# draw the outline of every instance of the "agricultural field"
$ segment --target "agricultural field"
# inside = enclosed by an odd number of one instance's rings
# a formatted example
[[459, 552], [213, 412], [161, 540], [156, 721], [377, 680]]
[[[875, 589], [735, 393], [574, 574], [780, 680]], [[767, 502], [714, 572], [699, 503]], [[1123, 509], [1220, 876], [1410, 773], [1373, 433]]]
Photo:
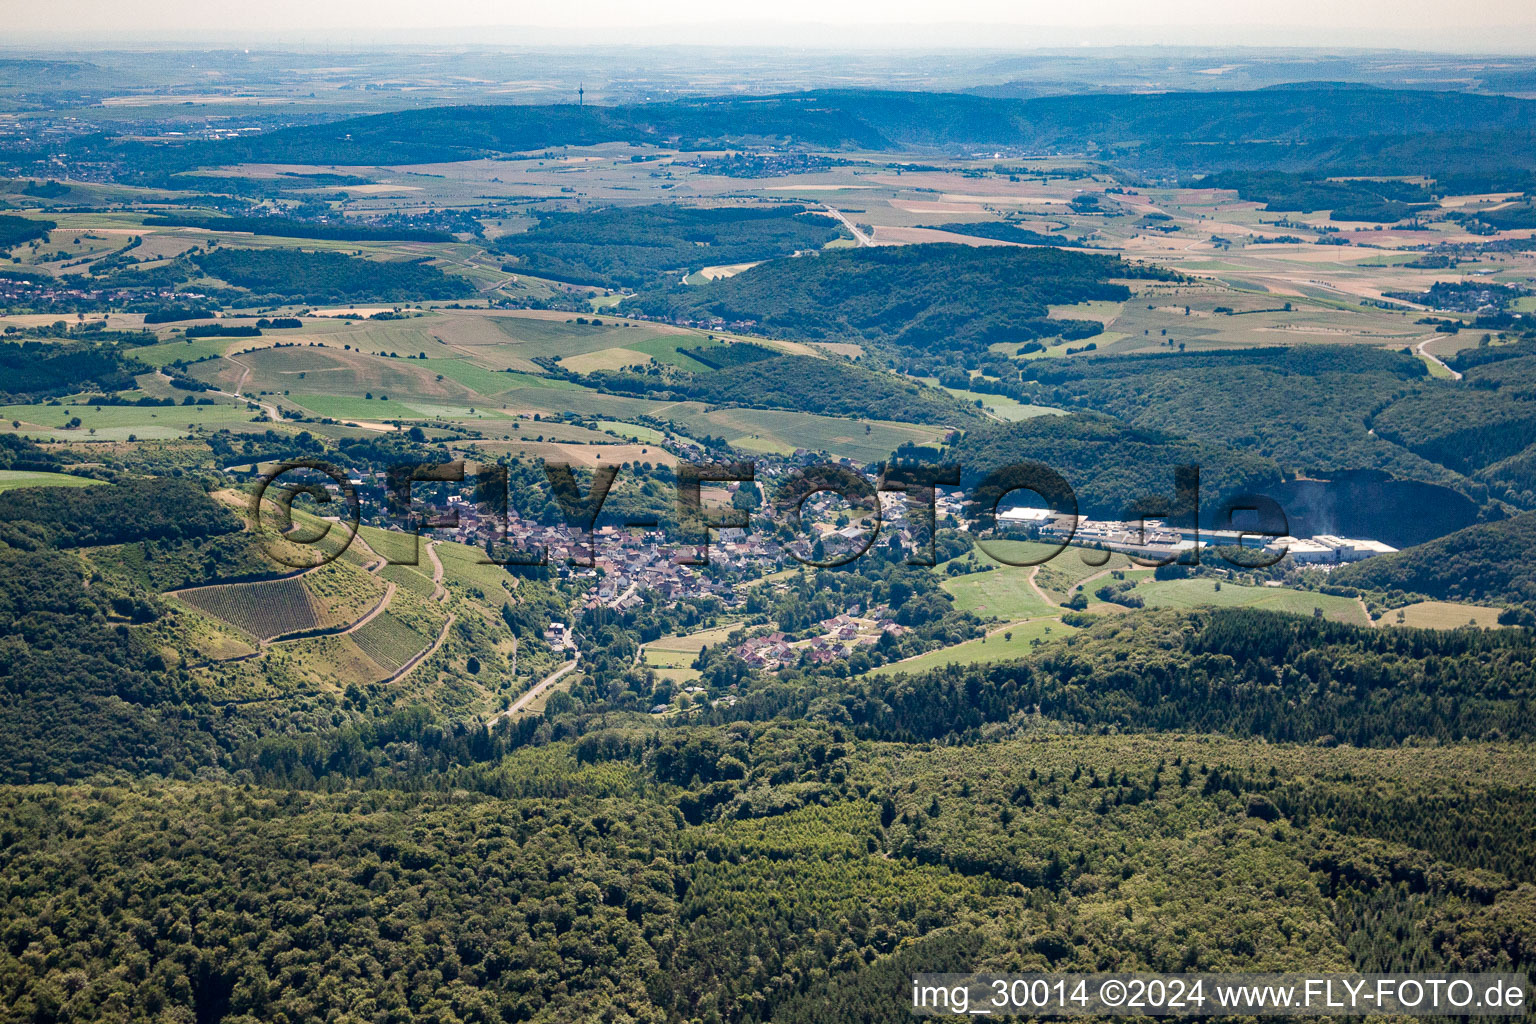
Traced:
[[649, 444], [661, 444], [665, 436], [659, 431], [651, 427], [610, 420], [600, 420], [596, 422], [599, 429], [609, 431], [618, 435]]
[[1010, 422], [1018, 421], [1046, 415], [1061, 415], [1066, 411], [1049, 406], [1026, 404], [1006, 396], [953, 388], [943, 389], [967, 404], [977, 405], [994, 418]]
[[640, 666], [655, 671], [658, 677], [676, 684], [692, 684], [702, 674], [692, 666], [702, 648], [717, 646], [726, 642], [731, 634], [740, 628], [739, 624], [731, 623], [683, 635], [662, 637], [643, 646]]
[[1143, 598], [1147, 607], [1182, 609], [1202, 607], [1242, 607], [1309, 615], [1320, 609], [1323, 616], [1332, 620], [1357, 625], [1370, 625], [1362, 604], [1356, 599], [1279, 587], [1252, 587], [1197, 578], [1142, 582], [1131, 592]]
[[[222, 400], [212, 405], [160, 407], [64, 405], [37, 404], [0, 406], [0, 431], [11, 432], [36, 441], [67, 441], [75, 443], [167, 439], [224, 428], [239, 429], [248, 427], [256, 414], [239, 405]], [[75, 417], [81, 421], [78, 426], [69, 425]]]
[[684, 411], [679, 407], [667, 417], [690, 433], [722, 436], [732, 445], [748, 452], [787, 454], [797, 448], [826, 452], [836, 457], [847, 457], [866, 464], [885, 461], [899, 447], [906, 443], [931, 444], [944, 435], [943, 427], [876, 420], [853, 420], [792, 411], [744, 409], [719, 409], [701, 412]]
[[[1102, 585], [1097, 579], [1108, 579], [1110, 573], [1132, 569], [1134, 565], [1126, 555], [1116, 552], [1092, 551], [1087, 549], [1072, 547], [1040, 566], [1036, 576], [1036, 584], [1050, 595], [1065, 601], [1072, 591], [1091, 579], [1096, 581], [1089, 590]], [[1089, 564], [1088, 558], [1103, 564]]]
[[1473, 626], [1480, 628], [1500, 628], [1498, 617], [1501, 609], [1474, 605], [1435, 601], [1424, 601], [1388, 611], [1375, 621], [1378, 626], [1399, 626], [1411, 628], [1452, 629]]
[[381, 613], [348, 635], [361, 651], [379, 665], [392, 672], [396, 671], [431, 644], [433, 638], [425, 637], [389, 611]]
[[77, 488], [100, 485], [105, 481], [63, 473], [16, 470], [0, 470], [0, 492], [21, 488], [36, 487], [62, 487]]
[[193, 677], [212, 700], [268, 700], [323, 693], [339, 693], [350, 684], [365, 685], [381, 681], [391, 674], [363, 652], [350, 635], [325, 635], [270, 645], [254, 657], [219, 663], [194, 671]]
[[133, 359], [155, 368], [178, 362], [193, 363], [221, 356], [233, 346], [248, 342], [252, 339], [210, 337], [189, 339], [177, 337], [171, 337], [156, 344], [138, 347], [133, 350]]
[[431, 597], [436, 590], [424, 558], [420, 567], [400, 564], [387, 564], [377, 573], [381, 578], [422, 597]]
[[[434, 549], [444, 568], [444, 584], [478, 590], [490, 605], [499, 608], [507, 593], [516, 583], [516, 577], [508, 573], [504, 567], [488, 563], [483, 549], [450, 542], [438, 542]], [[430, 572], [429, 564], [424, 557], [421, 569]]]
[[321, 615], [302, 577], [294, 576], [278, 580], [208, 586], [176, 591], [172, 596], [182, 602], [217, 618], [261, 640], [268, 640], [282, 635], [316, 629], [321, 626]]
[[426, 541], [415, 535], [393, 530], [386, 530], [361, 524], [357, 535], [376, 553], [391, 565], [412, 567], [422, 572], [430, 573], [430, 563], [425, 552]]
[[887, 676], [902, 673], [916, 673], [942, 668], [948, 665], [971, 665], [1022, 658], [1036, 652], [1042, 645], [1062, 639], [1075, 633], [1076, 629], [1053, 618], [1036, 618], [1013, 623], [986, 636], [930, 652], [902, 661], [885, 664], [869, 671], [866, 675]]

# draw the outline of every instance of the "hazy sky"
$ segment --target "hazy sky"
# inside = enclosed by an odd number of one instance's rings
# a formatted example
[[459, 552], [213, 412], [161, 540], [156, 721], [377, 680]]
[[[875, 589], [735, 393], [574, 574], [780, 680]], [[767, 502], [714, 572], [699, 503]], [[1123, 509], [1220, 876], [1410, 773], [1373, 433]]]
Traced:
[[[980, 45], [1006, 46], [1150, 43], [1193, 44], [1403, 46], [1522, 52], [1536, 51], [1536, 2], [1525, 0], [1029, 0], [597, 0], [204, 0], [0, 0], [0, 20], [12, 41], [34, 41], [40, 36], [88, 39], [231, 39], [311, 41], [334, 35], [366, 40], [559, 43], [594, 42], [782, 44], [830, 47]], [[491, 35], [467, 30], [498, 28]]]

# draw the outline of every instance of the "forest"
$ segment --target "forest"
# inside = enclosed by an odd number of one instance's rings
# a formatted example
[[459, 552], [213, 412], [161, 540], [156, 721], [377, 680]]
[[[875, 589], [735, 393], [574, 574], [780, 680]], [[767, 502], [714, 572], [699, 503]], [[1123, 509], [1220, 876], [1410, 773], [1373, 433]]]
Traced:
[[119, 341], [141, 341], [143, 337], [125, 336], [117, 332], [99, 332], [87, 339], [60, 341], [25, 340], [0, 345], [0, 400], [15, 403], [32, 402], [90, 390], [110, 392], [133, 387], [134, 376], [149, 369], [118, 346]]
[[347, 224], [325, 223], [280, 216], [221, 216], [192, 213], [177, 213], [144, 218], [145, 226], [175, 226], [201, 228], [206, 230], [249, 233], [270, 236], [349, 241], [407, 241], [430, 242], [454, 241], [454, 236], [449, 232], [424, 228], [368, 224]]
[[1396, 222], [1427, 210], [1439, 208], [1432, 193], [1422, 186], [1402, 181], [1332, 181], [1318, 176], [1280, 172], [1229, 172], [1206, 176], [1198, 182], [1199, 186], [1234, 190], [1243, 200], [1264, 203], [1267, 211], [1308, 213], [1328, 209], [1332, 221]]
[[787, 256], [801, 250], [816, 250], [844, 233], [835, 220], [796, 204], [765, 208], [695, 207], [661, 204], [636, 207], [618, 207], [577, 213], [557, 212], [541, 214], [536, 227], [498, 239], [496, 248], [511, 257], [510, 269], [564, 282], [628, 288], [657, 288], [663, 274], [711, 265], [729, 265]]
[[56, 222], [7, 214], [0, 214], [0, 253], [17, 245], [37, 239], [46, 239], [51, 231], [57, 226]]
[[1383, 470], [1401, 479], [1446, 483], [1481, 501], [1483, 490], [1443, 463], [1390, 440], [1391, 431], [1368, 432], [1373, 417], [1391, 418], [1393, 403], [1419, 394], [1439, 396], [1421, 361], [1405, 353], [1367, 347], [1314, 345], [1203, 352], [1113, 355], [1090, 359], [1042, 359], [1026, 364], [1023, 375], [1040, 386], [1034, 393], [1036, 403], [1093, 409], [1118, 416], [1134, 427], [1165, 432], [1270, 459], [1288, 471], [1321, 474], [1353, 469]]
[[[602, 998], [613, 1021], [896, 1020], [901, 974], [922, 969], [1530, 969], [1532, 852], [1520, 839], [1536, 821], [1529, 762], [1515, 746], [1397, 746], [1406, 739], [1531, 735], [1526, 634], [1371, 632], [1306, 618], [1249, 613], [1159, 614], [1099, 623], [1078, 642], [1014, 664], [841, 684], [795, 676], [752, 681], [738, 707], [670, 728], [572, 701], [525, 729], [435, 722], [423, 708], [293, 737], [304, 717], [279, 722], [189, 706], [190, 720], [96, 749], [116, 763], [152, 742], [162, 754], [135, 783], [11, 788], [0, 793], [0, 1000], [6, 1018], [300, 1020], [333, 1010], [410, 1021], [562, 1020], [573, 1003]], [[98, 663], [142, 707], [187, 696], [153, 686], [157, 675], [103, 628], [82, 633], [67, 676], [28, 676], [63, 700]], [[51, 580], [75, 602], [105, 599], [52, 572], [6, 594], [8, 603]], [[41, 644], [63, 618], [33, 618], [5, 649]], [[193, 781], [186, 770], [217, 759], [235, 774]], [[7, 770], [28, 770], [33, 744]]]
[[[917, 422], [955, 424], [976, 419], [978, 414], [940, 390], [840, 360], [808, 356], [776, 354], [705, 373], [693, 373], [651, 364], [642, 372], [597, 371], [580, 379], [598, 390], [674, 400], [693, 400], [729, 406], [790, 409], [825, 415]], [[734, 345], [703, 350], [704, 357], [745, 347]]]
[[1090, 247], [1080, 239], [1071, 238], [1064, 235], [1047, 234], [1004, 222], [958, 222], [924, 226], [929, 229], [1001, 241], [1040, 246], [1065, 246]]
[[1282, 479], [1281, 467], [1264, 455], [1128, 424], [1101, 414], [1078, 414], [1063, 416], [1041, 416], [1013, 423], [976, 425], [943, 451], [941, 461], [962, 466], [965, 484], [973, 486], [989, 473], [1026, 461], [1039, 463], [1062, 475], [1074, 491], [1080, 515], [1117, 520], [1140, 501], [1150, 498], [1172, 505], [1175, 496], [1174, 473], [1178, 466], [1199, 466], [1204, 522], [1214, 522], [1223, 499], [1246, 493], [1265, 493]]
[[684, 322], [711, 321], [745, 324], [770, 337], [883, 343], [910, 358], [951, 361], [954, 356], [983, 353], [989, 344], [1061, 335], [1083, 338], [1103, 329], [1097, 321], [1050, 320], [1048, 306], [1100, 300], [1124, 301], [1130, 290], [1112, 278], [1171, 278], [1166, 271], [1105, 256], [1055, 249], [930, 244], [834, 250], [810, 258], [770, 261], [731, 277], [686, 290], [645, 293], [625, 305], [637, 312]]
[[397, 302], [468, 297], [475, 293], [475, 287], [467, 278], [445, 273], [424, 259], [399, 261], [368, 260], [331, 252], [290, 249], [241, 249], [222, 247], [192, 256], [192, 261], [205, 273], [261, 296], [270, 296], [278, 300], [314, 302], [376, 301]]
[[1481, 600], [1536, 605], [1536, 573], [1527, 554], [1536, 540], [1536, 513], [1527, 512], [1502, 521], [1474, 525], [1449, 535], [1393, 554], [1341, 569], [1333, 578], [1337, 584], [1365, 589], [1398, 590], [1454, 600]]

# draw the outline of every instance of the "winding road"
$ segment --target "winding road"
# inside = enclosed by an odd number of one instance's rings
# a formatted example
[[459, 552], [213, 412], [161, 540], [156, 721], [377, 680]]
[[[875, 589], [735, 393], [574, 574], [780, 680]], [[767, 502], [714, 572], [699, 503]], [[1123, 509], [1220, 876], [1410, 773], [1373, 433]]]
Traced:
[[1463, 374], [1453, 369], [1436, 355], [1427, 351], [1426, 346], [1440, 337], [1440, 335], [1436, 335], [1419, 342], [1415, 348], [1415, 352], [1420, 356], [1429, 360], [1443, 368], [1454, 381], [1463, 379]]

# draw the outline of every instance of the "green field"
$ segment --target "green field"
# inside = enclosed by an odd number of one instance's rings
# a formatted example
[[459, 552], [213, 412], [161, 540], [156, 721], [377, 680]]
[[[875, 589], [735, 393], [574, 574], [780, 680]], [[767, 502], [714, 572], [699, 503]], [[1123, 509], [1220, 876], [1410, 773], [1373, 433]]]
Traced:
[[[1042, 565], [1036, 577], [1036, 584], [1049, 594], [1066, 599], [1072, 590], [1084, 581], [1101, 573], [1126, 570], [1132, 568], [1131, 560], [1123, 554], [1072, 547]], [[1096, 562], [1108, 558], [1101, 564], [1090, 564], [1084, 560], [1085, 555]], [[1103, 583], [1096, 581], [1090, 589], [1097, 589]], [[1112, 577], [1106, 576], [1102, 580], [1108, 581]]]
[[1385, 612], [1376, 622], [1381, 626], [1401, 626], [1413, 628], [1452, 629], [1473, 625], [1483, 628], [1497, 628], [1500, 609], [1482, 606], [1435, 601], [1425, 601]]
[[1014, 620], [1058, 614], [1062, 609], [1042, 600], [1029, 583], [1030, 568], [1007, 567], [953, 577], [944, 581], [943, 588], [954, 596], [955, 610], [971, 612], [985, 618]]
[[[498, 607], [504, 598], [504, 585], [514, 579], [503, 566], [487, 563], [485, 552], [479, 548], [451, 542], [438, 542], [435, 550], [444, 567], [445, 582], [454, 582], [479, 589], [486, 594], [494, 607]], [[430, 572], [430, 561], [424, 552], [422, 558], [422, 570]]]
[[61, 473], [25, 471], [21, 470], [0, 470], [0, 492], [21, 488], [38, 487], [63, 487], [78, 488], [102, 484], [102, 481]]
[[501, 418], [500, 414], [469, 406], [444, 406], [414, 401], [404, 401], [391, 397], [368, 398], [345, 395], [295, 393], [276, 400], [280, 404], [298, 405], [320, 416], [338, 419], [377, 421], [408, 420], [450, 418], [454, 419]]
[[391, 564], [419, 567], [430, 573], [430, 563], [424, 549], [425, 545], [418, 538], [403, 532], [385, 530], [363, 525], [358, 528], [358, 536], [372, 550]]
[[566, 357], [613, 348], [635, 348], [650, 341], [681, 343], [690, 348], [704, 339], [647, 326], [623, 327], [620, 322], [605, 320], [602, 325], [566, 323], [562, 320], [522, 316], [488, 318], [503, 336], [501, 343], [494, 346], [496, 357], [508, 360], [511, 368], [535, 371], [539, 368], [531, 361], [538, 357]]
[[268, 639], [289, 633], [317, 628], [322, 623], [302, 577], [292, 576], [283, 579], [250, 583], [218, 585], [184, 590], [174, 594], [177, 599], [260, 639]]
[[867, 675], [889, 675], [900, 673], [920, 672], [943, 667], [950, 664], [966, 665], [1023, 658], [1042, 644], [1057, 640], [1076, 632], [1075, 628], [1047, 617], [1014, 624], [988, 637], [975, 639], [927, 653], [908, 660], [884, 665], [870, 671]]
[[[216, 429], [250, 422], [254, 415], [242, 405], [226, 404], [176, 407], [55, 405], [34, 404], [0, 406], [0, 429], [13, 431], [31, 438], [59, 441], [126, 440], [131, 435], [144, 439], [163, 439], [186, 435], [189, 425], [195, 429]], [[64, 426], [75, 416], [81, 420], [81, 426], [71, 428]]]
[[707, 433], [725, 437], [732, 445], [747, 451], [770, 453], [788, 453], [799, 447], [869, 463], [883, 461], [908, 440], [918, 444], [932, 443], [944, 434], [943, 427], [874, 420], [853, 420], [789, 411], [741, 409], [719, 409], [707, 412], [691, 413], [674, 412], [669, 416], [695, 433]]
[[448, 358], [431, 358], [416, 361], [418, 366], [424, 366], [430, 372], [451, 379], [480, 394], [488, 396], [495, 395], [520, 385], [527, 375], [489, 369], [462, 358], [452, 357]]
[[1281, 587], [1254, 587], [1222, 583], [1217, 591], [1217, 582], [1205, 578], [1143, 582], [1132, 591], [1143, 598], [1147, 607], [1185, 609], [1199, 607], [1249, 607], [1296, 614], [1311, 615], [1319, 607], [1326, 618], [1356, 625], [1370, 625], [1359, 601], [1345, 597], [1307, 592]]
[[387, 610], [348, 635], [366, 655], [382, 667], [392, 672], [397, 670], [431, 644], [431, 638], [424, 637]]
[[647, 444], [661, 444], [663, 440], [663, 433], [653, 428], [619, 421], [607, 420], [598, 420], [597, 425], [600, 430], [605, 430]]
[[1005, 396], [954, 388], [943, 388], [948, 392], [967, 404], [974, 404], [980, 402], [986, 412], [998, 419], [1006, 421], [1020, 421], [1044, 415], [1064, 415], [1066, 411], [1055, 407], [1020, 403], [1015, 399]]
[[233, 341], [249, 341], [249, 339], [236, 339], [215, 337], [190, 339], [174, 337], [157, 344], [131, 349], [132, 358], [147, 365], [158, 368], [179, 360], [189, 363], [222, 355], [231, 345]]
[[422, 597], [429, 597], [434, 594], [435, 588], [425, 558], [420, 566], [389, 564], [380, 569], [378, 575], [383, 579]]

